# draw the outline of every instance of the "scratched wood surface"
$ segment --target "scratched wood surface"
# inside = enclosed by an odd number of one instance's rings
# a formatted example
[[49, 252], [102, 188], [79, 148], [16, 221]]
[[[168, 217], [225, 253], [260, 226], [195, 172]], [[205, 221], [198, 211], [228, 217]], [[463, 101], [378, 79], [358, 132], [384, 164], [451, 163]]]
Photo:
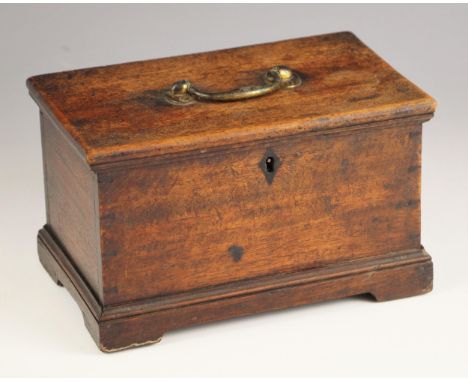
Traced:
[[[289, 135], [301, 131], [316, 130], [433, 112], [435, 105], [434, 100], [394, 70], [351, 33], [345, 32], [213, 52], [36, 76], [28, 80], [28, 86], [35, 100], [55, 118], [72, 137], [82, 153], [91, 164], [197, 149], [269, 137]], [[261, 83], [261, 76], [268, 68], [279, 64], [287, 65], [302, 74], [304, 81], [303, 86], [290, 90], [282, 90], [267, 96], [242, 102], [224, 103], [199, 103], [184, 108], [158, 102], [158, 91], [168, 87], [177, 80], [188, 79], [206, 91], [222, 91], [241, 86]]]
[[[109, 171], [99, 177], [104, 296], [107, 304], [190, 290], [264, 275], [322, 267], [332, 263], [420, 247], [420, 173], [421, 125], [410, 123], [382, 129], [369, 129], [358, 134], [310, 135], [277, 143], [266, 142], [247, 149], [227, 151], [214, 156], [198, 156], [156, 165]], [[271, 184], [267, 182], [259, 164], [266, 152], [274, 152], [281, 161]]]

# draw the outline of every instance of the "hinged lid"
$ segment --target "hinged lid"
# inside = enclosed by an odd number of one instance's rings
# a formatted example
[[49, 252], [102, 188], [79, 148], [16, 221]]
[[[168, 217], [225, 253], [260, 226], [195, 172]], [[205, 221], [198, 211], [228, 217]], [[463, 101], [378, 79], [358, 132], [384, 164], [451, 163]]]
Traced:
[[[176, 153], [269, 138], [411, 116], [434, 113], [435, 101], [429, 96], [394, 70], [351, 33], [345, 32], [211, 52], [43, 75], [30, 78], [27, 83], [33, 97], [43, 110], [69, 133], [90, 165], [123, 160]], [[245, 92], [265, 92], [261, 97], [226, 102], [203, 98], [206, 93], [224, 92], [249, 85], [257, 86], [241, 89], [236, 97], [245, 96]], [[278, 84], [284, 72], [265, 75], [269, 69], [278, 65], [285, 65], [298, 75], [300, 84]], [[189, 89], [194, 95], [187, 105], [179, 105], [167, 91], [175, 83], [173, 91], [178, 94]], [[223, 93], [229, 97], [234, 97], [232, 93]]]

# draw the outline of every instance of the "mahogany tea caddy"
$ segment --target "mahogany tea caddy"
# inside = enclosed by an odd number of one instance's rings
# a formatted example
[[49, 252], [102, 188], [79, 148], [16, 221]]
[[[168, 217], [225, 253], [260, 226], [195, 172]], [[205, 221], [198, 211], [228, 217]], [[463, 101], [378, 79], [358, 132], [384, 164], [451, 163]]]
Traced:
[[192, 325], [366, 293], [382, 301], [426, 293], [432, 289], [432, 260], [420, 244], [421, 125], [433, 116], [436, 101], [394, 70], [350, 32], [344, 32], [225, 50], [43, 75], [27, 79], [28, 89], [40, 108], [47, 216], [47, 222], [38, 235], [39, 259], [52, 278], [70, 292], [83, 312], [85, 324], [101, 350], [113, 351], [159, 341], [165, 331]]

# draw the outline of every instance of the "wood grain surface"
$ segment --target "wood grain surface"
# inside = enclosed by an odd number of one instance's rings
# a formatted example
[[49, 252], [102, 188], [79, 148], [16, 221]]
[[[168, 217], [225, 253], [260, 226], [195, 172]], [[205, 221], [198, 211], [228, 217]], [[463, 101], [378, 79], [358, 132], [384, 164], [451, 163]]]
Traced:
[[79, 155], [59, 127], [51, 123], [50, 119], [41, 113], [41, 127], [43, 147], [43, 155], [47, 213], [47, 223], [48, 229], [60, 242], [62, 246], [66, 248], [76, 266], [101, 300], [103, 296], [99, 228], [97, 177], [84, 160]]
[[[28, 80], [28, 86], [33, 97], [47, 114], [55, 119], [67, 132], [88, 162], [92, 164], [221, 146], [234, 142], [249, 142], [260, 139], [289, 135], [306, 131], [327, 129], [434, 112], [435, 104], [433, 99], [398, 73], [368, 48], [353, 33], [345, 32], [226, 50], [59, 73], [33, 77]], [[261, 83], [261, 76], [268, 68], [279, 64], [286, 65], [302, 74], [304, 85], [291, 90], [283, 90], [267, 96], [242, 102], [222, 103], [198, 103], [183, 107], [168, 105], [159, 101], [158, 92], [178, 80], [187, 79], [207, 91], [222, 91], [236, 87]]]
[[[278, 143], [267, 142], [240, 150], [232, 150], [207, 156], [200, 155], [181, 160], [140, 167], [109, 170], [99, 176], [104, 302], [113, 303], [191, 290], [243, 279], [320, 267], [332, 263], [403, 250], [416, 249], [420, 247], [420, 176], [421, 124], [413, 121], [391, 127], [366, 129], [357, 134], [303, 135], [300, 140], [289, 139]], [[267, 152], [275, 152], [281, 163], [270, 185], [267, 181], [259, 165]]]

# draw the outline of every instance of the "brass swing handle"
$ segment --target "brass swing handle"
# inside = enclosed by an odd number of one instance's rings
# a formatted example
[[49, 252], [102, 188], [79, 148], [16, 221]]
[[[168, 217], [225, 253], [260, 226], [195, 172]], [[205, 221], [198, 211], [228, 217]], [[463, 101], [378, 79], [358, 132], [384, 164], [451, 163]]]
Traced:
[[276, 91], [282, 88], [293, 88], [301, 85], [302, 80], [298, 73], [294, 72], [286, 66], [275, 66], [267, 71], [263, 76], [264, 85], [249, 86], [243, 87], [224, 92], [212, 93], [205, 92], [196, 88], [190, 81], [186, 80], [176, 81], [165, 94], [166, 99], [169, 103], [177, 105], [185, 105], [200, 101], [222, 102], [248, 99], [262, 96]]

